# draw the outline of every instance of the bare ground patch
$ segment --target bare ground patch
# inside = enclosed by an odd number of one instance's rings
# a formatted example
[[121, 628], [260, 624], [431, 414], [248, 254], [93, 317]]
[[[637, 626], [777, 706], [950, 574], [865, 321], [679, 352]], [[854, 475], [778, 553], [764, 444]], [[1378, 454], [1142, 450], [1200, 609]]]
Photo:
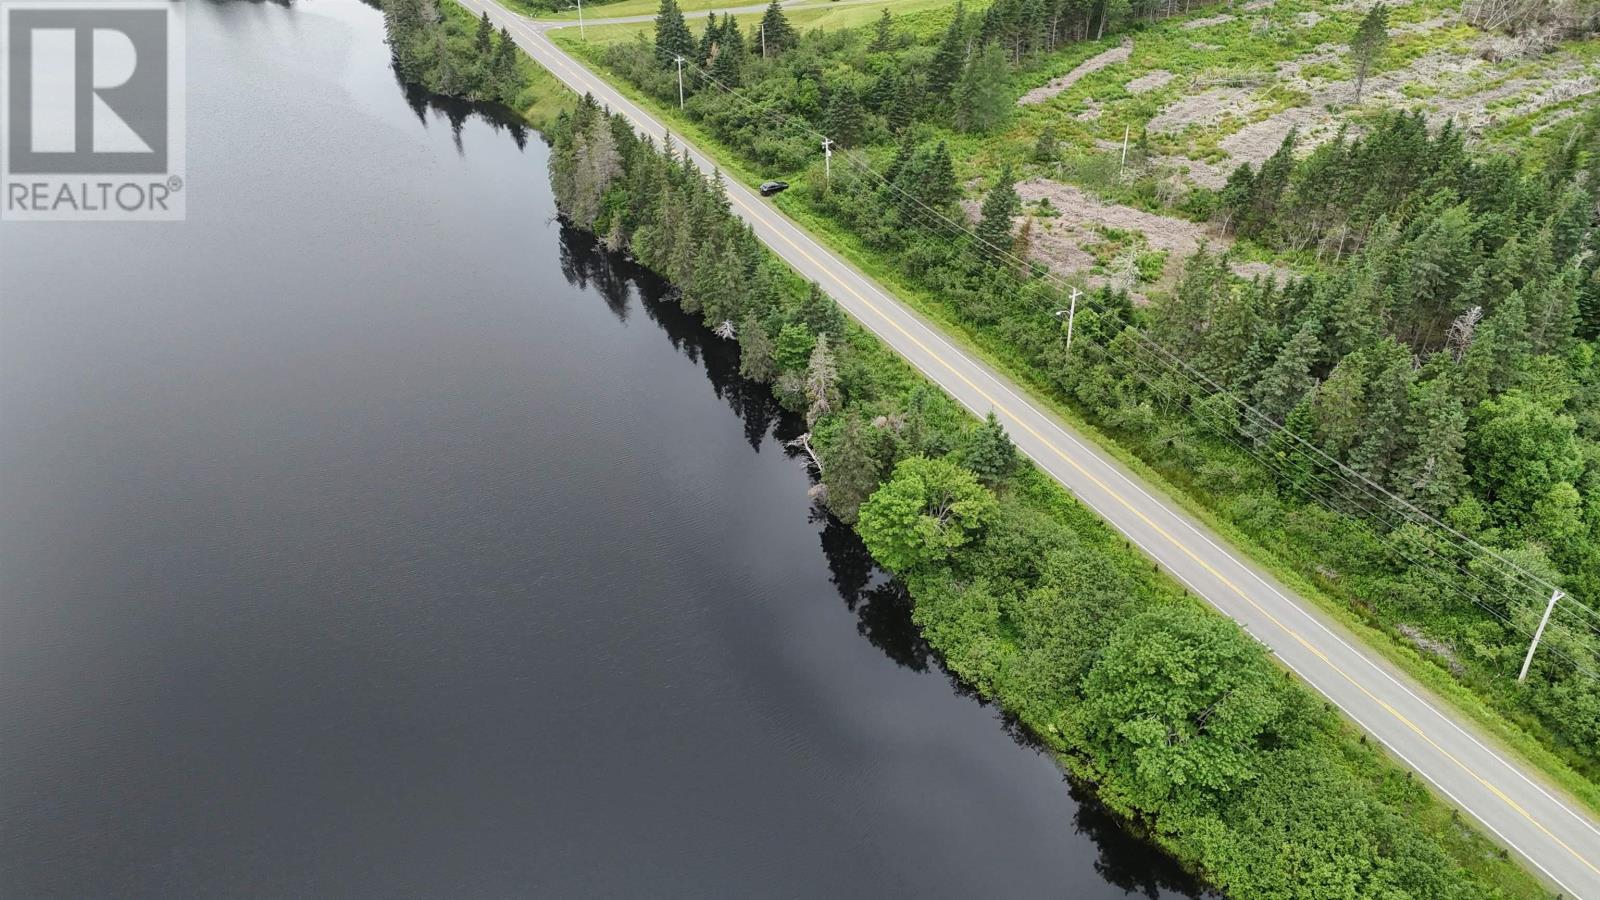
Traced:
[[1058, 95], [1086, 76], [1116, 63], [1125, 61], [1131, 56], [1132, 48], [1131, 42], [1125, 42], [1121, 46], [1107, 50], [1086, 60], [1071, 71], [1027, 92], [1017, 100], [1017, 105], [1022, 106], [1042, 103]]
[[1125, 83], [1125, 89], [1128, 93], [1137, 95], [1160, 89], [1172, 81], [1174, 73], [1158, 69]]
[[1234, 21], [1236, 17], [1232, 15], [1224, 14], [1184, 22], [1181, 27], [1185, 30], [1194, 30]]
[[1246, 116], [1258, 105], [1249, 91], [1241, 88], [1217, 87], [1195, 94], [1186, 95], [1165, 107], [1147, 123], [1147, 129], [1153, 133], [1176, 134], [1193, 125], [1213, 122], [1225, 116]]
[[1300, 129], [1296, 147], [1303, 148], [1312, 147], [1332, 136], [1336, 129], [1333, 115], [1320, 110], [1306, 107], [1296, 107], [1275, 114], [1261, 121], [1249, 124], [1221, 140], [1218, 146], [1227, 153], [1233, 162], [1248, 162], [1259, 165], [1277, 150], [1291, 129]]

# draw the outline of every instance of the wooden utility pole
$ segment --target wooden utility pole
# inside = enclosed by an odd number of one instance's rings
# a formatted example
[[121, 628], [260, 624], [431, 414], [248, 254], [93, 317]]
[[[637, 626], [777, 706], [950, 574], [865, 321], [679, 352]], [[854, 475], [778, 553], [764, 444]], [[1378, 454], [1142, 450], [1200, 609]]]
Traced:
[[1517, 680], [1522, 683], [1525, 679], [1534, 656], [1535, 651], [1546, 627], [1558, 600], [1564, 594], [1559, 590], [1555, 590], [1549, 601], [1534, 635]]

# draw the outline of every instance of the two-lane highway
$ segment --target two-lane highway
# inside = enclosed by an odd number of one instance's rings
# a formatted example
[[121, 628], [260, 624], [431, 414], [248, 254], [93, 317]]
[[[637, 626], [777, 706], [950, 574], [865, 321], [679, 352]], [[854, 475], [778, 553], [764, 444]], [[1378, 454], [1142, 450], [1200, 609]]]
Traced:
[[[746, 185], [727, 184], [732, 209], [751, 225], [756, 235], [802, 275], [819, 283], [844, 309], [975, 414], [997, 413], [1022, 451], [1192, 591], [1248, 629], [1296, 673], [1343, 710], [1346, 715], [1568, 896], [1600, 900], [1600, 830], [1591, 818], [1466, 723], [1414, 681], [1379, 661], [1352, 636], [1253, 565], [1177, 507], [1037, 404], [1002, 375], [946, 339], [932, 326], [818, 243]], [[575, 91], [590, 94], [631, 121], [640, 132], [662, 137], [668, 128], [552, 43], [544, 31], [573, 23], [536, 23], [512, 12], [492, 0], [460, 0], [474, 12], [487, 11], [496, 24], [506, 26], [521, 47]], [[696, 165], [709, 174], [715, 164], [690, 145], [687, 149]]]

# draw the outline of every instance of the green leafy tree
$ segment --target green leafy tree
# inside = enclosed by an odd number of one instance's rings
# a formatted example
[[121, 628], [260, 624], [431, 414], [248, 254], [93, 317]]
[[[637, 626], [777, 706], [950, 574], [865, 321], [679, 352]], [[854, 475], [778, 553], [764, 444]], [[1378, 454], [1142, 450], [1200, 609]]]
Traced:
[[1576, 423], [1571, 417], [1555, 412], [1519, 391], [1512, 391], [1497, 399], [1482, 402], [1473, 416], [1474, 426], [1469, 442], [1469, 469], [1480, 496], [1487, 501], [1502, 522], [1517, 522], [1559, 484], [1576, 482], [1583, 470], [1583, 460], [1575, 439]]
[[1283, 710], [1273, 673], [1264, 661], [1261, 648], [1230, 623], [1188, 605], [1169, 604], [1146, 611], [1120, 627], [1084, 680], [1082, 706], [1074, 713], [1087, 743], [1111, 769], [1121, 774], [1119, 790], [1140, 809], [1160, 811], [1172, 806], [1199, 812], [1219, 796], [1257, 776], [1261, 770], [1261, 748]]
[[895, 573], [910, 574], [941, 564], [976, 537], [996, 515], [997, 503], [992, 493], [980, 484], [972, 472], [946, 459], [917, 456], [898, 463], [890, 480], [877, 490], [861, 508], [857, 529], [874, 558]]

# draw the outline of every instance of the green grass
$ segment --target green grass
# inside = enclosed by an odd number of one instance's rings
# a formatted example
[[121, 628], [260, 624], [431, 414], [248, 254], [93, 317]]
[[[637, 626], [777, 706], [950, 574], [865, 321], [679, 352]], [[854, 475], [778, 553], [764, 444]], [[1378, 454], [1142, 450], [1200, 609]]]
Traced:
[[[952, 6], [956, 0], [840, 0], [836, 3], [806, 1], [785, 11], [787, 18], [796, 29], [803, 31], [818, 29], [826, 31], [856, 27], [875, 22], [887, 7], [896, 17]], [[637, 35], [653, 35], [654, 22], [588, 25], [584, 30], [589, 43], [600, 46], [631, 40]], [[653, 14], [657, 5], [656, 0], [625, 0], [621, 3], [605, 7], [605, 16]], [[703, 0], [685, 0], [680, 4], [684, 10], [735, 9], [754, 5], [749, 3]], [[561, 29], [560, 35], [569, 39], [577, 38], [576, 12], [543, 17], [553, 20], [572, 22], [574, 27]], [[753, 12], [734, 16], [744, 29], [754, 27], [761, 14]], [[703, 28], [703, 23], [690, 19], [691, 28]], [[600, 18], [599, 14], [589, 12], [586, 6], [586, 19]], [[631, 12], [621, 12], [625, 7]]]
[[[1348, 606], [1300, 574], [1300, 565], [1256, 541], [1205, 502], [1203, 489], [1171, 467], [1158, 470], [1108, 434], [1091, 425], [1050, 391], [1044, 378], [995, 335], [967, 328], [937, 296], [905, 281], [894, 261], [868, 248], [835, 223], [812, 212], [806, 203], [804, 177], [795, 177], [796, 187], [774, 199], [778, 207], [809, 233], [960, 344], [1019, 385], [1032, 401], [1048, 410], [1143, 479], [1156, 492], [1171, 499], [1257, 565], [1326, 614], [1478, 726], [1509, 755], [1519, 757], [1590, 811], [1600, 811], [1600, 787], [1580, 775], [1530, 733], [1491, 707], [1414, 646], [1366, 621]], [[698, 126], [619, 79], [607, 78], [611, 84], [707, 153], [728, 176], [753, 186], [771, 174], [757, 173]], [[604, 75], [597, 53], [565, 38], [566, 31], [556, 40]]]

